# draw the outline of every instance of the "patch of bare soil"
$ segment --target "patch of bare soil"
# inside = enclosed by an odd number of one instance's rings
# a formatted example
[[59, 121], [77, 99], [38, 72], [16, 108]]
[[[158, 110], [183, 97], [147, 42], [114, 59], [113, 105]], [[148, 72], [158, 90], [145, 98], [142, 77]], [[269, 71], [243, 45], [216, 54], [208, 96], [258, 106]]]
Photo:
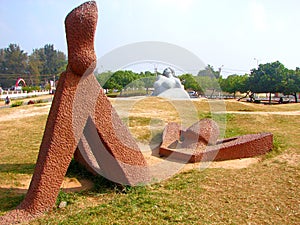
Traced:
[[299, 166], [300, 162], [300, 155], [295, 153], [291, 153], [293, 154], [283, 154], [276, 157], [275, 158], [274, 160], [276, 160], [282, 163], [287, 163], [288, 165], [295, 166]]
[[79, 192], [81, 191], [88, 190], [92, 189], [94, 184], [93, 183], [92, 181], [84, 179], [78, 180], [75, 178], [65, 178], [61, 187], [63, 191], [68, 192]]
[[5, 115], [1, 115], [0, 120], [0, 122], [13, 120], [17, 119], [21, 119], [34, 116], [40, 115], [44, 115], [48, 114], [51, 106], [51, 104], [50, 103], [43, 106], [39, 106], [37, 107], [35, 106], [27, 108], [23, 108], [18, 110], [16, 110], [13, 112]]
[[[64, 178], [64, 180], [61, 186], [62, 190], [65, 192], [78, 192], [92, 189], [94, 184], [89, 180], [84, 179], [78, 180], [75, 178]], [[3, 189], [7, 189], [11, 190], [16, 193], [22, 194], [26, 194], [29, 187], [31, 181], [31, 177], [25, 177], [27, 178], [19, 179], [17, 184], [12, 184], [0, 185], [0, 188]]]
[[254, 164], [260, 162], [260, 159], [258, 158], [244, 158], [242, 159], [230, 160], [214, 162], [209, 162], [205, 163], [205, 162], [200, 163], [188, 164], [184, 167], [184, 170], [197, 169], [214, 168], [233, 169], [241, 169], [249, 167], [249, 166]]

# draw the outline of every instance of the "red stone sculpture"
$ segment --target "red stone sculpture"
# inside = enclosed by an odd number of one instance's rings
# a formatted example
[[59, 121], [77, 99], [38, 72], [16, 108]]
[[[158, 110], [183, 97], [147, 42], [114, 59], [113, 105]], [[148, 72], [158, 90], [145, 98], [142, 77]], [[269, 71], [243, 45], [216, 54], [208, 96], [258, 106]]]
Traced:
[[[159, 155], [168, 157], [171, 159], [193, 163], [203, 161], [219, 161], [252, 157], [264, 154], [271, 150], [273, 146], [273, 135], [270, 133], [250, 134], [233, 138], [229, 138], [217, 141], [215, 134], [218, 133], [216, 126], [212, 121], [206, 119], [201, 122], [201, 120], [192, 126], [187, 130], [181, 130], [180, 126], [176, 123], [171, 123], [166, 126], [163, 137], [163, 140], [159, 150]], [[203, 141], [209, 137], [214, 143], [210, 143], [207, 141]], [[196, 127], [196, 131], [200, 130], [200, 132], [194, 132]], [[188, 145], [184, 143], [189, 143]]]
[[185, 132], [181, 132], [182, 140], [183, 138], [182, 147], [185, 148], [191, 148], [189, 149], [197, 148], [208, 145], [215, 145], [220, 134], [218, 124], [214, 121], [210, 119], [203, 119], [190, 126]]
[[[31, 184], [23, 202], [14, 210], [0, 218], [0, 224], [11, 224], [28, 221], [49, 210], [54, 206], [62, 183], [71, 160], [78, 145], [83, 144], [82, 139], [91, 139], [92, 143], [88, 143], [91, 149], [99, 148], [100, 157], [107, 157], [97, 162], [103, 163], [102, 172], [116, 181], [134, 185], [147, 179], [147, 163], [130, 133], [117, 115], [93, 74], [96, 63], [96, 57], [94, 49], [94, 38], [97, 22], [97, 7], [95, 1], [90, 1], [81, 5], [70, 12], [65, 21], [66, 33], [68, 48], [68, 65], [66, 71], [61, 74], [48, 118]], [[83, 163], [90, 164], [78, 149], [77, 156]], [[101, 146], [97, 145], [100, 141]]]

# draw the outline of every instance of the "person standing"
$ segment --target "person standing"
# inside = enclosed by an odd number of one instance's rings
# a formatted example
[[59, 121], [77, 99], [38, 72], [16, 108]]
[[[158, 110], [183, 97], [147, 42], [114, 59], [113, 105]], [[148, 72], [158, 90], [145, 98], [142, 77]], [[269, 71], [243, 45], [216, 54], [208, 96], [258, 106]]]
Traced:
[[10, 100], [8, 96], [6, 96], [5, 100], [5, 104], [8, 105], [10, 104]]

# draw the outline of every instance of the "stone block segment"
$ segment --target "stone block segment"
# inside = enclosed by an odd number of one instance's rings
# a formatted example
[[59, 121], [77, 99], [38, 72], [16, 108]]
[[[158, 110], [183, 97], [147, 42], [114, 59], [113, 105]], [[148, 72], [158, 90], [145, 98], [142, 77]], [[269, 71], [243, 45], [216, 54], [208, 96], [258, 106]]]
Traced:
[[220, 133], [218, 124], [213, 120], [211, 119], [203, 119], [190, 126], [186, 131], [182, 131], [182, 135], [181, 135], [183, 140], [182, 143], [182, 147], [185, 148], [200, 148], [207, 145], [215, 145], [217, 142]]
[[[178, 125], [172, 124], [172, 126], [167, 126], [168, 130], [163, 138], [162, 145], [160, 146], [159, 153], [162, 156], [169, 157], [173, 160], [175, 159], [180, 161], [185, 162], [193, 163], [203, 161], [218, 161], [236, 159], [252, 157], [264, 154], [271, 150], [273, 146], [273, 135], [270, 133], [250, 134], [221, 140], [214, 145], [207, 145], [205, 146], [201, 145], [194, 148], [188, 148], [182, 143], [181, 143], [179, 138], [175, 138], [170, 134], [185, 132], [180, 130]], [[174, 148], [174, 143], [176, 143], [176, 148]], [[198, 140], [202, 141], [201, 136]], [[185, 138], [189, 138], [189, 136], [185, 136]], [[170, 140], [174, 141], [172, 144]]]

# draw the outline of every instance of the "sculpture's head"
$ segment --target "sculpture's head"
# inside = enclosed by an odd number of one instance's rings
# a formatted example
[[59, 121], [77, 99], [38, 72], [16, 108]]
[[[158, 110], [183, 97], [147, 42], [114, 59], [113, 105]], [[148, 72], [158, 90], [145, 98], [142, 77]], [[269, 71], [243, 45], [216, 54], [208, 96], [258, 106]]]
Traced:
[[166, 78], [170, 78], [174, 76], [175, 76], [175, 71], [171, 68], [170, 67], [166, 68], [163, 72], [163, 76], [168, 77]]
[[82, 76], [88, 69], [91, 73], [93, 71], [96, 64], [96, 57], [94, 49], [94, 39], [96, 28], [98, 16], [97, 10], [97, 6], [95, 1], [89, 1], [84, 3], [70, 12], [66, 18], [65, 21], [66, 30], [68, 46], [68, 63], [69, 67], [75, 74]]

